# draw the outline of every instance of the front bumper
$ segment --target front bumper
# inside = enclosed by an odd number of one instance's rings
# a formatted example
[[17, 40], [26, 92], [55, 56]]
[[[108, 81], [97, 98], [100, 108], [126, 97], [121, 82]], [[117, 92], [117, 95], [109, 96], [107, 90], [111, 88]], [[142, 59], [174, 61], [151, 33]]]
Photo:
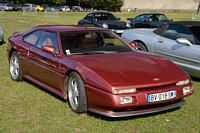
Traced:
[[111, 111], [109, 112], [105, 112], [89, 108], [88, 110], [95, 113], [105, 116], [110, 117], [122, 117], [135, 116], [147, 114], [153, 113], [160, 112], [176, 108], [181, 106], [182, 105], [186, 104], [186, 101], [183, 99], [179, 100], [177, 102], [173, 103], [170, 105], [158, 108], [148, 110], [132, 111], [133, 110], [128, 111], [128, 110], [124, 112], [115, 112]]

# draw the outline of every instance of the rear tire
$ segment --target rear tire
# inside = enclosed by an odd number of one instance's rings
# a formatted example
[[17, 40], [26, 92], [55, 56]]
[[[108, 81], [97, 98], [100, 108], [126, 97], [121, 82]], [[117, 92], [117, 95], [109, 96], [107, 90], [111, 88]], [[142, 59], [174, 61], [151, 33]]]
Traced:
[[74, 72], [72, 72], [69, 76], [67, 86], [68, 101], [71, 108], [73, 112], [78, 113], [83, 113], [87, 112], [88, 105], [87, 102], [87, 98], [86, 94], [85, 87], [84, 83], [81, 77], [78, 73]]
[[148, 52], [148, 51], [144, 44], [139, 42], [137, 44], [137, 50], [140, 51]]
[[19, 59], [19, 57], [16, 51], [12, 52], [11, 54], [9, 66], [10, 73], [12, 80], [20, 82], [18, 81], [22, 81], [22, 76], [21, 67]]

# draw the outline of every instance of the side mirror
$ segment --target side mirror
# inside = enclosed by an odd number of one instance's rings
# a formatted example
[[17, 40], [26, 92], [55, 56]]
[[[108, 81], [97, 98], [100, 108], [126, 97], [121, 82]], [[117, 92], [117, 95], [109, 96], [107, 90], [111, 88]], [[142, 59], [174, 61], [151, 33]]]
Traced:
[[121, 18], [118, 18], [118, 20], [121, 20]]
[[176, 42], [182, 44], [186, 44], [190, 46], [192, 46], [192, 45], [189, 40], [188, 40], [184, 38], [178, 38], [177, 37]]
[[43, 46], [42, 49], [43, 51], [51, 54], [54, 56], [55, 54], [56, 48], [53, 46]]
[[172, 22], [173, 22], [173, 19], [169, 20]]

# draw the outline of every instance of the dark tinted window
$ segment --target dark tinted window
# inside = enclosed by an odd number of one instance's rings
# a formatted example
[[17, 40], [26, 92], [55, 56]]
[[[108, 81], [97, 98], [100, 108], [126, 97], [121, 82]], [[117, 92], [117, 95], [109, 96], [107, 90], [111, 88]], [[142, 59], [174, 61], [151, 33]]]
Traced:
[[94, 20], [93, 19], [93, 14], [89, 14], [84, 18], [90, 21]]
[[135, 20], [139, 21], [141, 16], [139, 16], [134, 19]]
[[113, 14], [105, 13], [98, 13], [100, 14], [95, 14], [95, 19], [96, 21], [101, 20], [116, 20], [119, 18], [116, 18]]
[[184, 38], [188, 39], [191, 43], [195, 43], [193, 35], [191, 33], [186, 27], [179, 25], [171, 24], [173, 25], [169, 25], [163, 33], [163, 37], [170, 38], [168, 39], [176, 40], [178, 38]]
[[196, 38], [200, 41], [200, 26], [191, 26], [193, 27], [189, 27], [189, 28], [193, 33]]
[[23, 41], [32, 45], [36, 45], [36, 43], [42, 32], [42, 30], [39, 30], [35, 31], [25, 36], [24, 35]]
[[166, 22], [164, 21], [169, 21], [169, 19], [163, 14], [151, 14], [149, 15], [150, 17], [150, 21], [161, 21]]
[[147, 21], [148, 21], [148, 15], [142, 15], [140, 19], [140, 21], [144, 21], [142, 22]]

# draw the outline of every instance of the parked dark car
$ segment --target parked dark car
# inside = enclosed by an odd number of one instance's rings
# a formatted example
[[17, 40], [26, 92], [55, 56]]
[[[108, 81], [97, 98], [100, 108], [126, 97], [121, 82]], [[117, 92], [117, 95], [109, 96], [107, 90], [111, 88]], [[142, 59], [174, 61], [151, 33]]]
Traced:
[[130, 24], [126, 22], [120, 20], [120, 18], [118, 18], [114, 15], [112, 13], [106, 12], [93, 12], [88, 14], [84, 17], [84, 18], [79, 21], [78, 20], [78, 25], [92, 26], [104, 28], [109, 29], [115, 33], [119, 35], [120, 35], [124, 32], [123, 31], [130, 28]]
[[131, 28], [159, 28], [166, 24], [168, 24], [168, 23], [173, 21], [174, 20], [169, 20], [167, 16], [165, 14], [161, 13], [145, 13], [141, 14], [134, 18], [128, 18], [126, 19], [132, 21], [130, 22]]
[[22, 9], [17, 5], [15, 4], [13, 7], [13, 11], [20, 11]]
[[13, 33], [8, 39], [7, 53], [9, 64], [9, 69], [11, 77], [14, 81], [22, 81], [23, 79], [27, 79], [43, 87], [68, 101], [69, 105], [74, 112], [79, 113], [83, 113], [89, 111], [102, 115], [112, 117], [123, 117], [154, 113], [179, 107], [187, 102], [183, 99], [193, 93], [193, 87], [190, 76], [179, 67], [169, 60], [160, 56], [142, 52], [137, 52], [127, 43], [120, 37], [107, 29], [95, 27], [57, 25], [44, 25], [42, 26], [38, 26], [26, 31]]

